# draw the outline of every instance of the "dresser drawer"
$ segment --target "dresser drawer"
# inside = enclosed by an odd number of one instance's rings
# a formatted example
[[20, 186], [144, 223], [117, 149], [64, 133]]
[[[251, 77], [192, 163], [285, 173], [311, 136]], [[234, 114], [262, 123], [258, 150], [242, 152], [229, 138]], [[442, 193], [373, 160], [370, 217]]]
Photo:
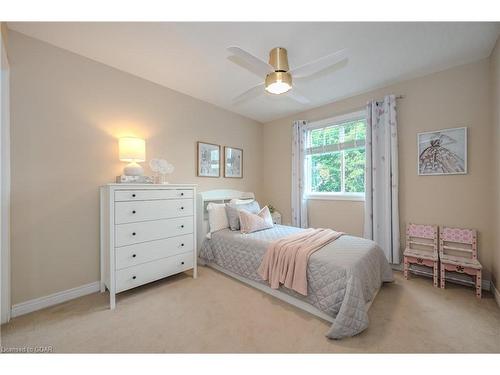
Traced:
[[116, 256], [115, 267], [117, 270], [137, 265], [159, 259], [176, 255], [190, 251], [192, 255], [194, 248], [194, 243], [193, 234], [189, 234], [187, 235], [179, 236], [166, 239], [147, 242], [121, 247], [116, 249]]
[[193, 268], [193, 252], [189, 252], [143, 264], [116, 271], [116, 292], [118, 293], [162, 278], [174, 274]]
[[193, 190], [189, 189], [184, 189], [146, 190], [142, 190], [139, 189], [135, 190], [119, 190], [115, 192], [115, 201], [128, 201], [151, 200], [176, 199], [189, 198], [193, 198]]
[[142, 221], [172, 218], [193, 215], [193, 199], [173, 199], [171, 200], [160, 200], [129, 202], [116, 202], [115, 207], [115, 223], [118, 224], [128, 223]]
[[193, 232], [193, 217], [185, 217], [183, 218], [165, 219], [159, 220], [122, 224], [115, 225], [115, 246], [118, 247], [149, 241], [157, 240], [177, 236], [188, 234]]

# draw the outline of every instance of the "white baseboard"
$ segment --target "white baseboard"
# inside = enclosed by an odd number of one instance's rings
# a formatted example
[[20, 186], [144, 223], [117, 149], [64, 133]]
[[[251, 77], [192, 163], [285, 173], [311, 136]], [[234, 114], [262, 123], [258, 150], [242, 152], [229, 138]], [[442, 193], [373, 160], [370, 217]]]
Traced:
[[496, 301], [498, 306], [500, 307], [500, 291], [498, 290], [493, 282], [491, 282], [491, 291]]
[[98, 292], [100, 289], [100, 283], [99, 281], [55, 293], [47, 296], [41, 297], [17, 304], [12, 306], [11, 313], [12, 318], [23, 315], [71, 300], [79, 297]]
[[390, 264], [391, 268], [394, 270], [399, 271], [403, 271], [403, 265], [401, 264]]

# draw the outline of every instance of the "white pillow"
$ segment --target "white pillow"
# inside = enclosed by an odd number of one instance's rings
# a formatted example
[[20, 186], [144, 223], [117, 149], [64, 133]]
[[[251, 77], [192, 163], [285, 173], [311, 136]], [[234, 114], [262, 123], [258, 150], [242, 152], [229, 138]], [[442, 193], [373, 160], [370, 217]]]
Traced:
[[207, 206], [208, 215], [209, 221], [209, 227], [211, 233], [222, 229], [229, 228], [229, 223], [226, 212], [225, 206], [224, 202], [219, 204], [210, 202]]

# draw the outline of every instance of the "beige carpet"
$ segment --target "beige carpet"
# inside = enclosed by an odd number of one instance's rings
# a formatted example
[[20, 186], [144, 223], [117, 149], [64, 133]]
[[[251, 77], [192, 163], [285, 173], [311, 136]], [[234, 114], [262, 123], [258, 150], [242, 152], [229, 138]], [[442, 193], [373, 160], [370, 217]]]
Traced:
[[337, 341], [328, 340], [324, 335], [330, 324], [211, 269], [200, 267], [199, 278], [195, 281], [185, 273], [119, 295], [115, 312], [108, 310], [108, 294], [94, 294], [37, 312], [16, 318], [1, 328], [3, 347], [52, 346], [56, 352], [298, 352], [500, 352], [500, 310], [489, 292], [478, 302], [472, 289], [450, 284], [446, 290], [433, 288], [431, 280], [415, 276], [406, 282], [398, 272], [395, 283], [384, 285], [370, 309], [370, 327], [358, 336]]

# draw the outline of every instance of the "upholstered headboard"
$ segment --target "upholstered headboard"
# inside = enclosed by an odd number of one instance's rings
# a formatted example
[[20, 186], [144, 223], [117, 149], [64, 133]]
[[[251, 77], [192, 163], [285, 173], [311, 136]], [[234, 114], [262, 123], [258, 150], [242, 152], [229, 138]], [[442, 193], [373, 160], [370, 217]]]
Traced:
[[209, 231], [207, 206], [209, 202], [222, 203], [227, 203], [232, 199], [245, 199], [256, 198], [253, 192], [244, 192], [235, 190], [223, 189], [221, 190], [212, 190], [198, 193], [196, 206], [197, 212], [197, 249], [199, 250], [206, 236]]

